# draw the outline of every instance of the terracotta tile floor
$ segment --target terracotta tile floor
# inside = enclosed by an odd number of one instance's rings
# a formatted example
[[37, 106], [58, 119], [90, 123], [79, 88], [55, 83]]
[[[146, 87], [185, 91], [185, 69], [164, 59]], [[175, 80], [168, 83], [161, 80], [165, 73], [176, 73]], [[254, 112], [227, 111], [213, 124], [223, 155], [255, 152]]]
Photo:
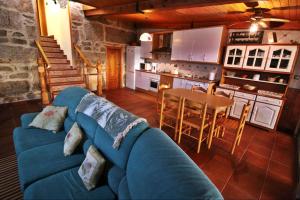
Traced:
[[[234, 156], [229, 155], [230, 146], [233, 139], [233, 132], [237, 122], [234, 120], [229, 120], [226, 124], [226, 132], [223, 140], [214, 140], [212, 148], [208, 151], [205, 145], [202, 146], [200, 154], [196, 154], [196, 142], [188, 138], [183, 137], [181, 147], [198, 165], [207, 175], [222, 193], [225, 199], [293, 199], [295, 184], [296, 149], [294, 140], [291, 136], [281, 133], [272, 133], [247, 125], [240, 145], [237, 149]], [[41, 107], [40, 101], [28, 101], [11, 104], [0, 105], [0, 158], [5, 157], [14, 153], [12, 141], [12, 132], [14, 127], [18, 126], [20, 122], [19, 117], [23, 113], [39, 111]], [[146, 94], [125, 89], [108, 91], [105, 96], [114, 103], [135, 114], [147, 119], [150, 125], [153, 127], [158, 127], [158, 117], [156, 110], [155, 98]], [[172, 131], [164, 129], [169, 134], [172, 138]]]

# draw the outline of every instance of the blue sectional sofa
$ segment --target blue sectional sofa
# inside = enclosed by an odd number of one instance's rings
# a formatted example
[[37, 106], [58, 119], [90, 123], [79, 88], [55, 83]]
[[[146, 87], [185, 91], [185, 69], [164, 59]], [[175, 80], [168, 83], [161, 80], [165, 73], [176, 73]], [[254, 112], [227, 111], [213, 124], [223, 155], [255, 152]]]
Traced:
[[[88, 91], [84, 89], [75, 87], [71, 87], [61, 92], [53, 101], [53, 105], [60, 106], [68, 106], [68, 113], [62, 131], [55, 134], [49, 131], [34, 128], [27, 126], [38, 113], [24, 114], [21, 118], [21, 127], [14, 129], [14, 143], [18, 161], [18, 169], [21, 188], [24, 192], [24, 199], [224, 199], [217, 189], [199, 168], [165, 133], [158, 129], [149, 127], [147, 123], [141, 123], [132, 129], [123, 141], [118, 151], [112, 147], [113, 140], [108, 135], [93, 119], [81, 113], [75, 113], [76, 108], [81, 99]], [[106, 168], [105, 172], [96, 188], [90, 191], [86, 190], [77, 172], [85, 157], [87, 150], [92, 143], [107, 160]], [[85, 140], [75, 153], [68, 157], [64, 157], [63, 152], [63, 142], [67, 132], [75, 121], [77, 122], [85, 133]]]

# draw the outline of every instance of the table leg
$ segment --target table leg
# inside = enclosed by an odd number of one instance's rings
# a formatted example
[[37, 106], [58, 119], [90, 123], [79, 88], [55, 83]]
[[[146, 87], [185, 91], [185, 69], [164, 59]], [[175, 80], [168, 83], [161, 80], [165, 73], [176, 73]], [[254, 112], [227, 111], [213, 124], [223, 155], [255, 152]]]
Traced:
[[210, 149], [212, 142], [214, 132], [215, 128], [216, 121], [217, 115], [217, 111], [215, 108], [213, 115], [213, 120], [212, 122], [210, 131], [209, 136], [208, 145], [208, 149]]

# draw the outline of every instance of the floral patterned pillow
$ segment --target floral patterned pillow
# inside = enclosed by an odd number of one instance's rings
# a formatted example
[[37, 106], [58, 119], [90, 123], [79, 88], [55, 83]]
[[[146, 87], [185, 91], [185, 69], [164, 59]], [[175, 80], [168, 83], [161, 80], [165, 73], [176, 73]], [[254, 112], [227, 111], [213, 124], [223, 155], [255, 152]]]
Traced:
[[79, 169], [78, 173], [82, 180], [87, 190], [90, 190], [96, 187], [96, 185], [102, 174], [104, 170], [105, 164], [105, 160], [103, 157], [92, 144], [89, 148], [85, 159], [81, 165]]
[[66, 115], [67, 111], [67, 107], [49, 106], [47, 106], [39, 113], [29, 125], [29, 126], [44, 129], [49, 130], [54, 132], [55, 133], [60, 130], [63, 125]]
[[67, 134], [64, 141], [64, 155], [67, 156], [71, 155], [74, 151], [76, 148], [80, 143], [83, 137], [83, 134], [77, 123], [75, 122]]

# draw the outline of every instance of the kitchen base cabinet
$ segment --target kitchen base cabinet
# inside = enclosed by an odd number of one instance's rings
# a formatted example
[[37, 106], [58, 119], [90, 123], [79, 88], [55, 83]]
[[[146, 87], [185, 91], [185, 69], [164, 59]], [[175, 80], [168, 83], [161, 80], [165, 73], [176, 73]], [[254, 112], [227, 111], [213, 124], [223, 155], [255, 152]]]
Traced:
[[254, 124], [272, 129], [274, 129], [278, 116], [280, 111], [280, 107], [278, 106], [268, 104], [260, 102], [256, 102], [254, 107], [252, 115], [251, 120], [250, 122]]
[[146, 73], [138, 71], [136, 71], [136, 87], [141, 89], [148, 90], [150, 85], [150, 80]]
[[175, 78], [173, 80], [173, 88], [183, 88], [185, 87], [182, 87], [182, 83], [183, 79]]
[[250, 117], [253, 109], [254, 101], [242, 98], [236, 97], [234, 97], [234, 103], [232, 107], [231, 106], [230, 115], [232, 117], [237, 118], [239, 119], [243, 109], [244, 105], [248, 103], [249, 100], [251, 106], [250, 107], [250, 111], [246, 121], [250, 121]]

